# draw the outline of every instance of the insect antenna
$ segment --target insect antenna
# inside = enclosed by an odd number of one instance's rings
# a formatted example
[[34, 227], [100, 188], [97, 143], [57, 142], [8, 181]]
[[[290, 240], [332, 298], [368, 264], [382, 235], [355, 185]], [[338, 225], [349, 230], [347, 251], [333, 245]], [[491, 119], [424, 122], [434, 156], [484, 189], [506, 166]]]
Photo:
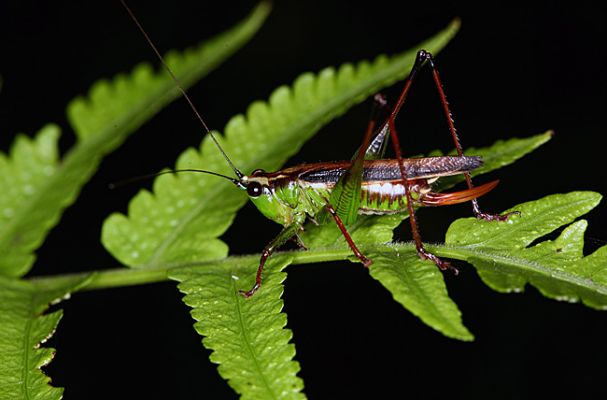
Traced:
[[186, 172], [195, 172], [204, 173], [224, 178], [230, 181], [236, 185], [242, 187], [241, 181], [225, 175], [211, 171], [198, 169], [179, 169], [175, 170], [168, 170], [156, 173], [148, 174], [134, 177], [113, 183], [108, 184], [109, 189], [115, 189], [135, 182], [152, 178], [162, 175], [171, 173]]
[[[170, 68], [141, 24], [135, 15], [125, 2], [125, 0], [119, 0], [141, 33], [160, 61], [162, 65], [169, 74], [183, 97], [187, 102], [207, 134], [209, 134], [215, 144], [239, 180], [245, 175], [236, 168], [219, 143], [215, 136], [208, 127], [201, 115], [187, 94], [183, 86]], [[220, 174], [211, 173], [220, 176]]]

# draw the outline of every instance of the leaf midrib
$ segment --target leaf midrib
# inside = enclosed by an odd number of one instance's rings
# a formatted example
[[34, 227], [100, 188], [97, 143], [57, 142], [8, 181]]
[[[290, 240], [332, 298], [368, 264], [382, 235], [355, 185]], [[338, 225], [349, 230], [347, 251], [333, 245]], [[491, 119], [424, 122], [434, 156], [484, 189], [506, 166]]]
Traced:
[[[587, 288], [607, 297], [607, 285], [585, 277], [578, 277], [574, 274], [560, 269], [553, 269], [547, 268], [523, 258], [505, 254], [506, 249], [478, 249], [460, 245], [448, 244], [426, 244], [426, 248], [439, 256], [466, 261], [472, 257], [482, 257], [483, 260], [492, 261], [496, 258], [503, 259], [512, 266], [524, 268], [529, 271], [552, 276], [558, 275], [558, 279], [563, 282], [575, 284], [579, 287]], [[206, 268], [210, 265], [219, 265], [230, 269], [234, 262], [239, 264], [250, 263], [256, 267], [259, 257], [255, 254], [232, 256], [219, 260], [214, 260], [195, 262], [172, 263], [156, 270], [148, 269], [127, 269], [123, 268], [98, 272], [82, 286], [79, 290], [89, 290], [121, 286], [116, 283], [118, 275], [129, 285], [151, 282], [159, 282], [167, 279], [171, 271], [186, 267], [191, 268], [195, 267]], [[292, 257], [292, 265], [301, 265], [322, 262], [347, 260], [353, 257], [350, 249], [346, 246], [332, 245], [334, 246], [318, 247], [305, 251], [296, 250], [276, 252], [272, 257], [277, 257], [281, 254]], [[395, 249], [415, 253], [415, 245], [411, 242], [402, 242], [398, 243], [360, 245], [362, 253], [375, 252], [389, 252]], [[67, 276], [57, 276], [53, 277], [41, 277], [31, 280], [34, 285], [45, 287], [53, 282], [63, 279]], [[90, 276], [90, 272], [67, 275], [73, 278], [79, 275], [85, 275]], [[134, 277], [125, 280], [122, 276], [126, 274]], [[573, 261], [582, 262], [589, 256]]]
[[[257, 376], [261, 378], [263, 384], [266, 388], [267, 393], [271, 394], [273, 399], [277, 399], [277, 397], [266, 378], [265, 374], [263, 374], [261, 366], [259, 365], [258, 358], [255, 351], [251, 346], [251, 342], [247, 334], [248, 330], [244, 322], [240, 299], [236, 297], [236, 310], [238, 317], [238, 321], [242, 337], [247, 349], [247, 351], [250, 355], [253, 362], [254, 366], [257, 371]], [[239, 289], [236, 285], [236, 280], [230, 279], [232, 283], [232, 293], [236, 296], [240, 296]], [[233, 268], [229, 276], [237, 275], [237, 273]]]
[[[573, 284], [578, 287], [592, 290], [602, 295], [607, 296], [607, 285], [603, 285], [590, 278], [582, 277], [568, 272], [561, 269], [549, 267], [534, 261], [505, 253], [505, 249], [475, 249], [465, 246], [456, 246], [444, 244], [435, 247], [440, 255], [460, 259], [466, 261], [470, 257], [480, 258], [485, 261], [495, 262], [499, 259], [501, 263], [523, 270], [532, 272], [558, 280], [565, 283]], [[525, 249], [518, 249], [517, 251], [525, 251]], [[584, 260], [580, 258], [578, 261]]]
[[[29, 340], [32, 326], [33, 316], [30, 318], [26, 318], [27, 322], [24, 331], [26, 332], [23, 336], [23, 346], [24, 350], [23, 354], [22, 373], [22, 392], [26, 399], [30, 399], [29, 390], [28, 391], [29, 384], [28, 375], [28, 362], [30, 355], [31, 350], [29, 344]], [[33, 298], [30, 294], [28, 297], [28, 301], [29, 305], [28, 309], [32, 310], [34, 305]]]

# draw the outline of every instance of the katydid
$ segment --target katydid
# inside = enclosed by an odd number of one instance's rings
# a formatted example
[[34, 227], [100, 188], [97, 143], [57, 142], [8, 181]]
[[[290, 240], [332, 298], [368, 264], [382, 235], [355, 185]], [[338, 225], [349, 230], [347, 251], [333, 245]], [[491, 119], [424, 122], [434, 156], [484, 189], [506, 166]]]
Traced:
[[[481, 213], [476, 199], [490, 191], [498, 184], [497, 180], [474, 188], [470, 176], [470, 171], [483, 165], [479, 156], [464, 156], [455, 128], [451, 112], [432, 55], [424, 50], [420, 50], [398, 99], [386, 118], [378, 123], [373, 117], [367, 127], [362, 145], [351, 160], [304, 164], [269, 173], [258, 168], [248, 176], [239, 171], [222, 148], [179, 82], [128, 6], [121, 0], [123, 5], [169, 74], [195, 114], [205, 131], [211, 138], [235, 174], [234, 178], [210, 171], [200, 170], [175, 170], [166, 172], [193, 171], [210, 174], [227, 179], [246, 192], [250, 199], [264, 216], [282, 225], [283, 229], [264, 249], [261, 255], [254, 284], [250, 290], [240, 292], [248, 299], [261, 287], [264, 265], [274, 251], [291, 239], [296, 239], [301, 246], [305, 247], [298, 235], [308, 220], [318, 223], [334, 220], [355, 256], [368, 268], [372, 263], [358, 248], [348, 232], [348, 225], [352, 224], [360, 214], [382, 214], [408, 213], [412, 234], [419, 257], [433, 261], [441, 270], [452, 269], [457, 272], [450, 264], [425, 249], [419, 231], [415, 214], [415, 206], [440, 206], [472, 201], [474, 216], [487, 220], [506, 220], [508, 215], [494, 215]], [[402, 158], [395, 126], [395, 120], [419, 71], [426, 65], [430, 67], [458, 155], [420, 158]], [[463, 173], [467, 184], [467, 190], [448, 193], [437, 193], [432, 191], [432, 184], [440, 178]], [[383, 159], [389, 138], [395, 150], [396, 159]]]

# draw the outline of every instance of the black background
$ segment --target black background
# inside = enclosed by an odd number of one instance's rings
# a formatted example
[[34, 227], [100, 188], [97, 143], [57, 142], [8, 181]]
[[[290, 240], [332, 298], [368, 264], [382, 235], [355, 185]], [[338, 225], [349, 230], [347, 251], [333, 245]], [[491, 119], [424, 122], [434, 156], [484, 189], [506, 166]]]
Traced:
[[[604, 136], [606, 58], [604, 48], [607, 13], [603, 5], [581, 2], [567, 4], [494, 2], [471, 5], [437, 1], [402, 4], [376, 0], [372, 2], [279, 1], [262, 31], [245, 48], [189, 92], [210, 126], [220, 128], [255, 99], [265, 99], [276, 86], [291, 82], [302, 72], [405, 50], [445, 26], [455, 16], [462, 18], [462, 30], [437, 59], [464, 146], [486, 146], [503, 137], [526, 136], [552, 129], [557, 133], [550, 143], [516, 164], [484, 178], [501, 178], [499, 187], [480, 201], [485, 209], [495, 212], [548, 194], [576, 190], [593, 190], [605, 193]], [[523, 294], [501, 295], [483, 285], [472, 268], [462, 263], [459, 277], [446, 276], [447, 285], [477, 341], [467, 344], [444, 338], [404, 310], [359, 264], [340, 263], [290, 268], [284, 299], [308, 396], [312, 398], [382, 397], [529, 398], [550, 394], [566, 397], [605, 396], [607, 322], [605, 314], [581, 306], [547, 300], [531, 287]], [[62, 306], [66, 313], [51, 344], [59, 350], [47, 370], [55, 385], [66, 386], [65, 398], [236, 398], [209, 360], [174, 283], [166, 283], [77, 294]], [[63, 114], [66, 103], [100, 77], [110, 77], [142, 60], [153, 60], [152, 54], [117, 1], [53, 2], [3, 1], [0, 7], [2, 43], [0, 70], [4, 83], [0, 96], [0, 144], [6, 150], [17, 131], [32, 134], [47, 122], [58, 122], [65, 130], [60, 144], [65, 151], [74, 141]], [[98, 242], [103, 219], [113, 211], [125, 211], [129, 199], [148, 182], [109, 192], [106, 183], [168, 167], [187, 146], [197, 146], [203, 133], [184, 102], [178, 101], [147, 124], [106, 160], [41, 248], [32, 275], [51, 274], [120, 267]], [[246, 15], [252, 3], [244, 2], [130, 2], [160, 49], [182, 48], [225, 29]], [[413, 154], [452, 147], [430, 77], [422, 74], [398, 123], [405, 153]], [[290, 163], [348, 158], [357, 147], [368, 117], [369, 103], [364, 103], [321, 131]], [[247, 205], [224, 237], [234, 253], [257, 253], [280, 229]], [[422, 232], [426, 241], [441, 241], [450, 221], [470, 213], [467, 205], [420, 211]], [[607, 240], [607, 212], [602, 204], [589, 214], [587, 253], [595, 250]], [[409, 232], [402, 230], [402, 240], [409, 240]], [[394, 99], [397, 87], [386, 92]]]

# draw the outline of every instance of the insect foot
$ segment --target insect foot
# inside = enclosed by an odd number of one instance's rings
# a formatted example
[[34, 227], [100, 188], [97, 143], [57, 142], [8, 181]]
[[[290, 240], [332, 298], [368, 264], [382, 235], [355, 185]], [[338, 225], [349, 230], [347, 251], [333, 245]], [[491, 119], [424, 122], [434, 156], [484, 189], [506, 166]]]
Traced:
[[426, 260], [431, 260], [441, 271], [450, 270], [454, 273], [455, 277], [459, 274], [459, 270], [455, 267], [449, 262], [443, 260], [437, 256], [429, 252], [423, 248], [417, 250], [417, 253], [420, 258]]
[[259, 289], [261, 285], [256, 283], [251, 290], [247, 291], [243, 290], [239, 290], [239, 293], [247, 299], [253, 296], [258, 289]]
[[511, 216], [516, 215], [520, 215], [522, 214], [518, 211], [514, 211], [504, 214], [501, 215], [497, 214], [493, 214], [483, 213], [481, 212], [475, 213], [476, 218], [485, 220], [486, 221], [499, 221], [503, 222], [508, 220]]

